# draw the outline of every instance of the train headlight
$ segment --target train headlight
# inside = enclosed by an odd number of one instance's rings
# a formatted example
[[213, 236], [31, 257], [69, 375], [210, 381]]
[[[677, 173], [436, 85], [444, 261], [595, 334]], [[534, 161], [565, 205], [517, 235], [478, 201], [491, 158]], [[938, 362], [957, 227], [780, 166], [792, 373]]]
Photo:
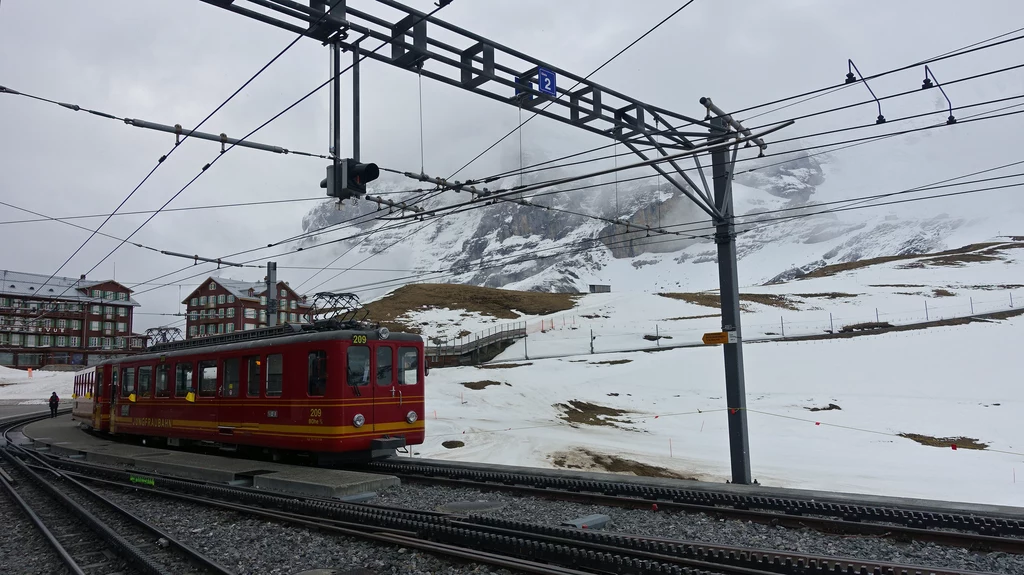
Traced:
[[357, 428], [362, 427], [365, 422], [365, 418], [362, 414], [358, 414], [354, 416], [353, 421], [353, 425]]
[[406, 421], [410, 424], [411, 424], [417, 421], [417, 415], [415, 411], [409, 411], [406, 417]]

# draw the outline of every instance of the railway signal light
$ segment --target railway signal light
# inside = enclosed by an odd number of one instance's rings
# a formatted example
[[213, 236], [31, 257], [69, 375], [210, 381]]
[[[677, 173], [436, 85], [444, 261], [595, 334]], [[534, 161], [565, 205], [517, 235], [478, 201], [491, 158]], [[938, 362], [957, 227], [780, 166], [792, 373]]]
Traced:
[[372, 163], [360, 163], [352, 158], [338, 160], [337, 173], [333, 164], [327, 166], [327, 177], [320, 182], [320, 187], [327, 189], [327, 196], [342, 199], [361, 197], [366, 194], [366, 184], [378, 178], [380, 173], [378, 166]]

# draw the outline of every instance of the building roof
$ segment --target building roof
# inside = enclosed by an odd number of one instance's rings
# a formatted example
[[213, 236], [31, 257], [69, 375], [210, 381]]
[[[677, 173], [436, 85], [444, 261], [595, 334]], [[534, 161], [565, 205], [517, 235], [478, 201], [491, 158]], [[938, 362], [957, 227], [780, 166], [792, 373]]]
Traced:
[[113, 280], [87, 280], [59, 276], [55, 276], [47, 281], [51, 277], [47, 275], [5, 270], [0, 270], [0, 295], [7, 296], [36, 297], [43, 299], [52, 299], [71, 300], [87, 303], [103, 303], [120, 302], [137, 307], [141, 305], [129, 296], [128, 300], [108, 300], [100, 298], [94, 298], [80, 290], [85, 290], [90, 287], [105, 283], [114, 283], [122, 287], [124, 291], [130, 294], [131, 290]]
[[[266, 292], [266, 283], [263, 281], [253, 282], [215, 276], [210, 276], [199, 285], [186, 299], [180, 302], [187, 305], [190, 299], [205, 285], [210, 281], [215, 282], [237, 298], [252, 300], [259, 299], [260, 296]], [[304, 296], [296, 293], [286, 281], [282, 280], [278, 280], [279, 285], [284, 285], [288, 290], [290, 294], [294, 294], [300, 301]], [[249, 296], [250, 289], [254, 290], [255, 296]], [[301, 306], [308, 307], [308, 304], [299, 302]]]

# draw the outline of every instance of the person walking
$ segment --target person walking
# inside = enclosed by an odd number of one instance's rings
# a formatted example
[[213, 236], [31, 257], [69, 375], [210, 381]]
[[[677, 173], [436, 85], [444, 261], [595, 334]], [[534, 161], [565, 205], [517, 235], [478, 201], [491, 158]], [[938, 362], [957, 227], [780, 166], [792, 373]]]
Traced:
[[57, 411], [60, 400], [55, 391], [52, 393], [49, 399], [49, 405], [51, 414], [51, 418], [55, 418], [57, 415]]

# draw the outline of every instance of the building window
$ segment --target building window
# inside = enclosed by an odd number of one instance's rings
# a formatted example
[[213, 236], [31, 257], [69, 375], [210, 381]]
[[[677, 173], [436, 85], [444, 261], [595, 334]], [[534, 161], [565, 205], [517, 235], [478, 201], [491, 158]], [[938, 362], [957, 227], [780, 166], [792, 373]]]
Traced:
[[193, 311], [189, 312], [189, 319], [193, 321], [197, 320], [199, 316], [199, 315], [196, 311]]
[[93, 348], [95, 348], [99, 346], [99, 338], [95, 337], [89, 337], [88, 342], [88, 347]]
[[254, 356], [245, 358], [247, 365], [247, 396], [251, 397], [255, 397], [259, 396], [260, 383], [261, 379], [261, 362], [259, 356]]
[[279, 292], [279, 297], [283, 299], [284, 298], [286, 298], [288, 293], [286, 290], [282, 289]]
[[226, 324], [226, 333], [232, 333], [236, 330], [234, 324], [230, 324]]
[[207, 303], [207, 296], [202, 296], [198, 299], [200, 299], [200, 305], [204, 305], [204, 307]]
[[235, 316], [235, 308], [228, 308], [227, 311], [227, 317], [230, 318], [234, 318]]
[[217, 303], [220, 304], [224, 304], [226, 300], [226, 295], [224, 294], [219, 294], [217, 297]]
[[47, 335], [43, 335], [45, 336], [40, 336], [39, 346], [42, 347], [50, 347], [51, 345], [51, 336]]
[[37, 337], [34, 335], [29, 334], [24, 336], [24, 345], [27, 347], [36, 347], [36, 343]]
[[48, 318], [43, 320], [42, 325], [43, 329], [52, 329], [53, 325], [53, 320]]
[[189, 327], [189, 336], [195, 336], [197, 333], [197, 326], [194, 325]]
[[96, 305], [92, 305], [90, 309], [92, 314], [97, 315], [103, 314], [102, 313], [102, 306]]
[[118, 292], [116, 295], [118, 300], [125, 301], [127, 300], [127, 293], [123, 292]]
[[193, 306], [197, 306], [198, 304], [198, 299], [197, 297], [193, 297], [192, 299], [191, 297], [190, 305]]
[[267, 305], [267, 298], [265, 295], [260, 297], [260, 304], [263, 308], [264, 307]]
[[209, 290], [215, 290], [216, 288], [216, 284], [215, 282], [211, 282], [208, 287]]
[[125, 332], [126, 330], [126, 323], [122, 322], [118, 322], [117, 325], [117, 331], [120, 332]]
[[57, 336], [56, 341], [57, 348], [58, 347], [62, 347], [62, 348], [67, 346], [67, 340], [66, 336]]
[[22, 337], [21, 334], [15, 333], [11, 335], [10, 342], [12, 346], [20, 346]]
[[82, 324], [81, 320], [71, 320], [71, 328], [75, 330], [77, 330], [81, 329], [82, 325]]
[[102, 337], [102, 348], [105, 349], [112, 349], [113, 345], [113, 341], [112, 338], [108, 337], [104, 337], [103, 339]]
[[100, 329], [100, 322], [95, 320], [89, 322], [89, 327], [90, 331], [99, 331]]
[[75, 348], [80, 347], [81, 343], [81, 338], [77, 336], [71, 336], [73, 337], [69, 337], [69, 347], [73, 347]]
[[67, 320], [65, 319], [58, 319], [57, 324], [58, 329], [66, 329], [67, 325]]
[[96, 298], [100, 298], [101, 296], [101, 291], [99, 290], [95, 289], [91, 290], [91, 297]]
[[200, 335], [204, 335], [205, 333], [205, 325], [199, 325], [198, 328], [198, 334]]
[[199, 320], [200, 319], [205, 319], [206, 317], [206, 310], [200, 310], [198, 313]]
[[105, 309], [105, 313], [108, 318], [113, 316], [115, 312], [115, 308], [112, 306], [106, 306]]
[[298, 321], [298, 318], [296, 313], [291, 313], [289, 314], [290, 320], [290, 322], [294, 323]]
[[288, 314], [285, 312], [281, 312], [279, 315], [279, 324], [283, 324], [287, 322], [288, 320]]
[[227, 303], [232, 304], [230, 303], [235, 303], [235, 297], [236, 296], [228, 294], [226, 299]]
[[217, 317], [220, 318], [224, 318], [225, 316], [225, 309], [223, 308], [218, 308], [217, 313]]
[[247, 319], [256, 319], [256, 309], [254, 308], [245, 308], [244, 313], [244, 317]]
[[103, 325], [104, 331], [110, 333], [113, 329], [113, 322], [104, 322]]
[[117, 315], [121, 317], [126, 317], [127, 315], [127, 308], [123, 307], [118, 307], [117, 310]]
[[244, 326], [244, 330], [248, 331], [249, 330], [254, 330], [257, 326], [253, 323], [245, 323]]
[[155, 380], [155, 397], [170, 397], [169, 384], [168, 367], [165, 363], [157, 366]]
[[267, 313], [265, 309], [261, 309], [259, 312], [259, 320], [261, 324], [266, 324], [267, 320]]
[[115, 340], [115, 348], [120, 349], [126, 348], [125, 347], [125, 338], [123, 337], [116, 337]]
[[9, 305], [9, 298], [5, 297], [0, 297], [0, 307], [8, 307]]
[[104, 294], [104, 299], [111, 300], [115, 299], [114, 298], [114, 292], [110, 291], [105, 291]]

